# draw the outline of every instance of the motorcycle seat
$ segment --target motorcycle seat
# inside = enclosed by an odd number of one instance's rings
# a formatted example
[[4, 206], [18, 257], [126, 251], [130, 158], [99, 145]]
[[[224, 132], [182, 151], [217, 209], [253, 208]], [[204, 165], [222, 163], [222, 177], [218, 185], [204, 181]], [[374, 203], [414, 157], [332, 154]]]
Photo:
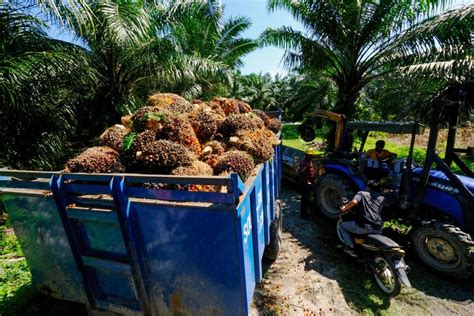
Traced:
[[369, 234], [364, 237], [366, 241], [378, 246], [383, 246], [383, 248], [391, 248], [400, 247], [396, 242], [389, 238], [380, 234]]

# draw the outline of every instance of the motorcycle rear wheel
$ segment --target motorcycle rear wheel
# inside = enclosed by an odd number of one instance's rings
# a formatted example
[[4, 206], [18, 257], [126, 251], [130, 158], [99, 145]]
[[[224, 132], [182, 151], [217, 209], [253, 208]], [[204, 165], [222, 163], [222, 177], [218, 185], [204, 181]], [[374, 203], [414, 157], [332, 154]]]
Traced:
[[392, 261], [388, 259], [384, 256], [379, 255], [374, 258], [375, 265], [373, 273], [376, 282], [379, 287], [383, 292], [392, 297], [396, 296], [400, 293], [401, 289], [401, 284]]

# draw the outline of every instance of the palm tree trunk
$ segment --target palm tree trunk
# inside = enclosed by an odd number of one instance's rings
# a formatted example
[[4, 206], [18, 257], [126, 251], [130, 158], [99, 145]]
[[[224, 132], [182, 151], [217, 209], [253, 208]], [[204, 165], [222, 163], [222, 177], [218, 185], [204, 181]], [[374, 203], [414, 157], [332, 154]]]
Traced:
[[[333, 111], [340, 114], [344, 114], [347, 119], [353, 119], [356, 115], [356, 102], [359, 96], [360, 92], [362, 88], [360, 82], [347, 82], [344, 80], [342, 80], [342, 84], [338, 84], [338, 89], [337, 100]], [[336, 130], [335, 125], [329, 130], [327, 137], [328, 148], [331, 150], [334, 148], [335, 142], [335, 134]], [[345, 146], [345, 144], [342, 145]]]
[[356, 111], [356, 102], [359, 96], [361, 88], [359, 84], [348, 84], [350, 85], [339, 86], [336, 104], [333, 110], [337, 113], [345, 115], [347, 119], [351, 119], [355, 117]]

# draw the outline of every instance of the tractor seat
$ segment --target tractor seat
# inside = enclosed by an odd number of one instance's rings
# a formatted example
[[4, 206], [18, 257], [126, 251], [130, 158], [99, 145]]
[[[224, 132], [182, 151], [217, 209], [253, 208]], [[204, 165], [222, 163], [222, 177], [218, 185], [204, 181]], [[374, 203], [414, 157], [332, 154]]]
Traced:
[[[441, 171], [439, 170], [430, 170], [429, 175], [429, 179], [432, 180], [440, 180], [444, 182], [449, 182], [449, 178]], [[465, 185], [470, 192], [474, 193], [474, 179], [472, 178], [461, 175], [456, 175], [461, 182]], [[412, 168], [413, 174], [417, 175], [421, 175], [423, 169], [420, 167]]]
[[369, 234], [365, 236], [366, 241], [378, 246], [380, 245], [384, 246], [381, 248], [390, 248], [399, 247], [399, 245], [391, 239], [387, 237], [380, 234]]

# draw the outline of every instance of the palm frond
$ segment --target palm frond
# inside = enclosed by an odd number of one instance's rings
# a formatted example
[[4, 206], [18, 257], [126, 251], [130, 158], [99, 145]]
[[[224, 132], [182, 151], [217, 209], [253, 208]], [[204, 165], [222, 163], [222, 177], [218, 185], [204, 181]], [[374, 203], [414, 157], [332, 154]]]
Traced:
[[138, 3], [122, 1], [102, 1], [92, 10], [99, 19], [103, 19], [104, 23], [95, 23], [100, 27], [105, 27], [106, 31], [113, 40], [120, 44], [127, 43], [125, 42], [137, 43], [149, 34], [150, 24], [149, 16], [146, 11], [146, 8]]

